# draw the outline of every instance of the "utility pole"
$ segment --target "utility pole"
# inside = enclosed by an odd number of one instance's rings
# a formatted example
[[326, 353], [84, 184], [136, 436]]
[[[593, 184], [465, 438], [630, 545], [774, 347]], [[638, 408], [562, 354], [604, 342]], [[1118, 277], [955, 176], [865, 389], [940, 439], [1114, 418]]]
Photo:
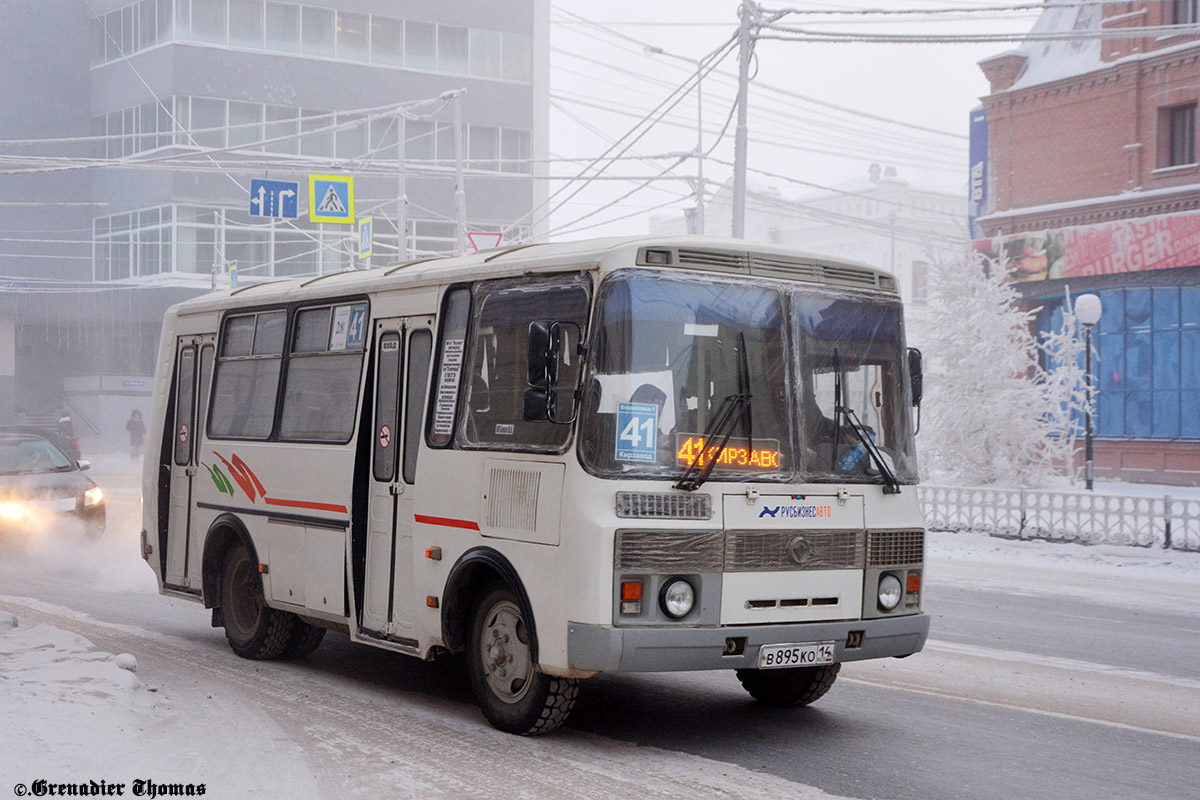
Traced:
[[735, 147], [735, 155], [732, 221], [732, 237], [745, 239], [746, 169], [748, 132], [747, 128], [749, 71], [752, 54], [753, 40], [751, 33], [751, 25], [757, 23], [760, 13], [759, 5], [746, 0], [739, 7], [740, 24], [739, 41], [739, 66], [738, 105]]
[[396, 119], [398, 144], [398, 195], [396, 227], [398, 236], [398, 259], [402, 262], [409, 260], [407, 244], [408, 199], [406, 188], [406, 127], [407, 111], [400, 109]]
[[702, 81], [703, 59], [697, 61], [697, 82], [696, 86], [697, 96], [697, 182], [696, 193], [697, 215], [697, 234], [705, 235], [705, 218], [704, 195], [705, 186], [704, 175], [704, 162], [702, 112]]
[[456, 235], [456, 255], [463, 255], [467, 252], [466, 217], [462, 131], [462, 95], [464, 90], [459, 90], [454, 97], [454, 133], [456, 172], [455, 187]]

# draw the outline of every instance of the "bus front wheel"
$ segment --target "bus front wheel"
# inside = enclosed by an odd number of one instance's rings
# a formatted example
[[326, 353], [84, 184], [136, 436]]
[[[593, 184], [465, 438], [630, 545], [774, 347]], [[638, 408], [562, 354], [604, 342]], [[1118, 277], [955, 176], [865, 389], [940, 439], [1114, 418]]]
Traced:
[[294, 626], [282, 655], [286, 658], [297, 659], [309, 655], [317, 649], [323, 640], [326, 630], [306, 622], [297, 617], [294, 622]]
[[471, 685], [478, 704], [489, 722], [499, 730], [520, 735], [540, 735], [558, 728], [567, 718], [576, 701], [578, 690], [578, 680], [550, 676], [541, 672], [533, 660], [528, 629], [520, 602], [511, 591], [503, 587], [494, 587], [485, 591], [475, 608], [468, 645], [467, 659]]
[[296, 620], [294, 615], [268, 607], [264, 598], [261, 579], [256, 564], [244, 544], [237, 544], [226, 554], [221, 579], [221, 600], [226, 638], [235, 653], [244, 658], [262, 660], [278, 658], [284, 652], [290, 642]]
[[738, 669], [736, 674], [744, 689], [754, 698], [765, 705], [777, 707], [801, 706], [811, 704], [823, 696], [832, 686], [840, 670], [840, 662], [830, 665], [822, 666], [764, 670], [756, 669]]

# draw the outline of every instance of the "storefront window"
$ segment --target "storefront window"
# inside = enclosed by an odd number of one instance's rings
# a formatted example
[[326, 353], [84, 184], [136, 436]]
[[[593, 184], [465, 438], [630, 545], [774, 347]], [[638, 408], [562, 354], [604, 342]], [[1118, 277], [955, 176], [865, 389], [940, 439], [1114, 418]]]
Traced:
[[[1094, 351], [1093, 371], [1097, 388], [1095, 430], [1100, 437], [1163, 439], [1200, 439], [1200, 418], [1193, 410], [1200, 406], [1200, 289], [1189, 287], [1132, 287], [1096, 291], [1103, 304], [1103, 314], [1093, 333]], [[1046, 303], [1039, 317], [1039, 330], [1049, 332], [1061, 324], [1061, 302]]]

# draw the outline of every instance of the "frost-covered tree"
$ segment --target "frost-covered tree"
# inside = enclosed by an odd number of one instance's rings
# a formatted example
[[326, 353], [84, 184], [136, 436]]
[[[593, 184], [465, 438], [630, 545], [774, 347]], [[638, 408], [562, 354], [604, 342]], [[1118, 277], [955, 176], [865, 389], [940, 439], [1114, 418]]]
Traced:
[[974, 254], [968, 263], [941, 260], [933, 265], [932, 332], [927, 346], [930, 368], [927, 378], [919, 444], [925, 476], [932, 479], [985, 484], [1039, 485], [1055, 472], [1057, 442], [1052, 436], [1055, 424], [1039, 367], [1038, 348], [1030, 329], [1035, 310], [1021, 311], [1014, 286], [1006, 282], [1004, 268], [979, 254]]
[[1077, 318], [1072, 299], [1068, 288], [1062, 306], [1061, 321], [1056, 328], [1042, 334], [1039, 345], [1043, 356], [1044, 371], [1041, 376], [1047, 403], [1047, 418], [1053, 438], [1051, 447], [1054, 465], [1059, 473], [1075, 477], [1074, 460], [1076, 444], [1083, 432], [1085, 414], [1088, 410], [1087, 377], [1084, 367], [1085, 337]]

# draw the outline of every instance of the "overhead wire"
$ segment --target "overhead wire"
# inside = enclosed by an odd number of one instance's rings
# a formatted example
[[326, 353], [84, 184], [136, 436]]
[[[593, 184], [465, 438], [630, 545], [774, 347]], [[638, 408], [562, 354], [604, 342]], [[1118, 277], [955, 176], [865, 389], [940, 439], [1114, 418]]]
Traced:
[[[618, 155], [622, 155], [642, 138], [658, 121], [654, 116], [664, 114], [680, 102], [693, 82], [685, 81], [680, 87], [644, 116], [617, 142], [622, 142], [631, 135], [633, 139], [619, 150]], [[596, 168], [597, 173], [605, 171], [613, 163], [604, 161], [614, 149], [619, 147], [615, 143], [594, 159], [577, 174], [576, 180], [583, 180], [591, 169]], [[720, 46], [710, 54], [706, 69], [710, 71], [732, 52], [736, 37], [731, 36]], [[527, 216], [532, 220], [534, 215], [546, 207], [571, 184], [567, 183], [529, 213], [524, 215], [506, 229], [505, 233]], [[575, 196], [587, 185], [586, 180], [583, 184], [535, 222], [531, 222], [530, 228], [534, 230], [558, 208]], [[694, 76], [697, 81], [703, 79], [705, 72], [705, 66], [700, 66]], [[641, 132], [637, 133], [645, 123], [649, 123]]]
[[[762, 81], [755, 81], [753, 88], [778, 93], [793, 99], [825, 107], [844, 113], [875, 121], [928, 133], [955, 138], [966, 139], [964, 135], [941, 130], [856, 109], [800, 93]], [[604, 24], [589, 22], [582, 17], [561, 9], [555, 9], [580, 21], [611, 35], [638, 45], [644, 50], [650, 43], [612, 30], [605, 30]], [[723, 81], [736, 84], [736, 76], [715, 69], [710, 76], [719, 82]], [[630, 71], [609, 66], [621, 72], [636, 75]], [[591, 39], [600, 40], [598, 36]], [[569, 54], [579, 58], [577, 54]], [[594, 62], [603, 65], [601, 61]]]

